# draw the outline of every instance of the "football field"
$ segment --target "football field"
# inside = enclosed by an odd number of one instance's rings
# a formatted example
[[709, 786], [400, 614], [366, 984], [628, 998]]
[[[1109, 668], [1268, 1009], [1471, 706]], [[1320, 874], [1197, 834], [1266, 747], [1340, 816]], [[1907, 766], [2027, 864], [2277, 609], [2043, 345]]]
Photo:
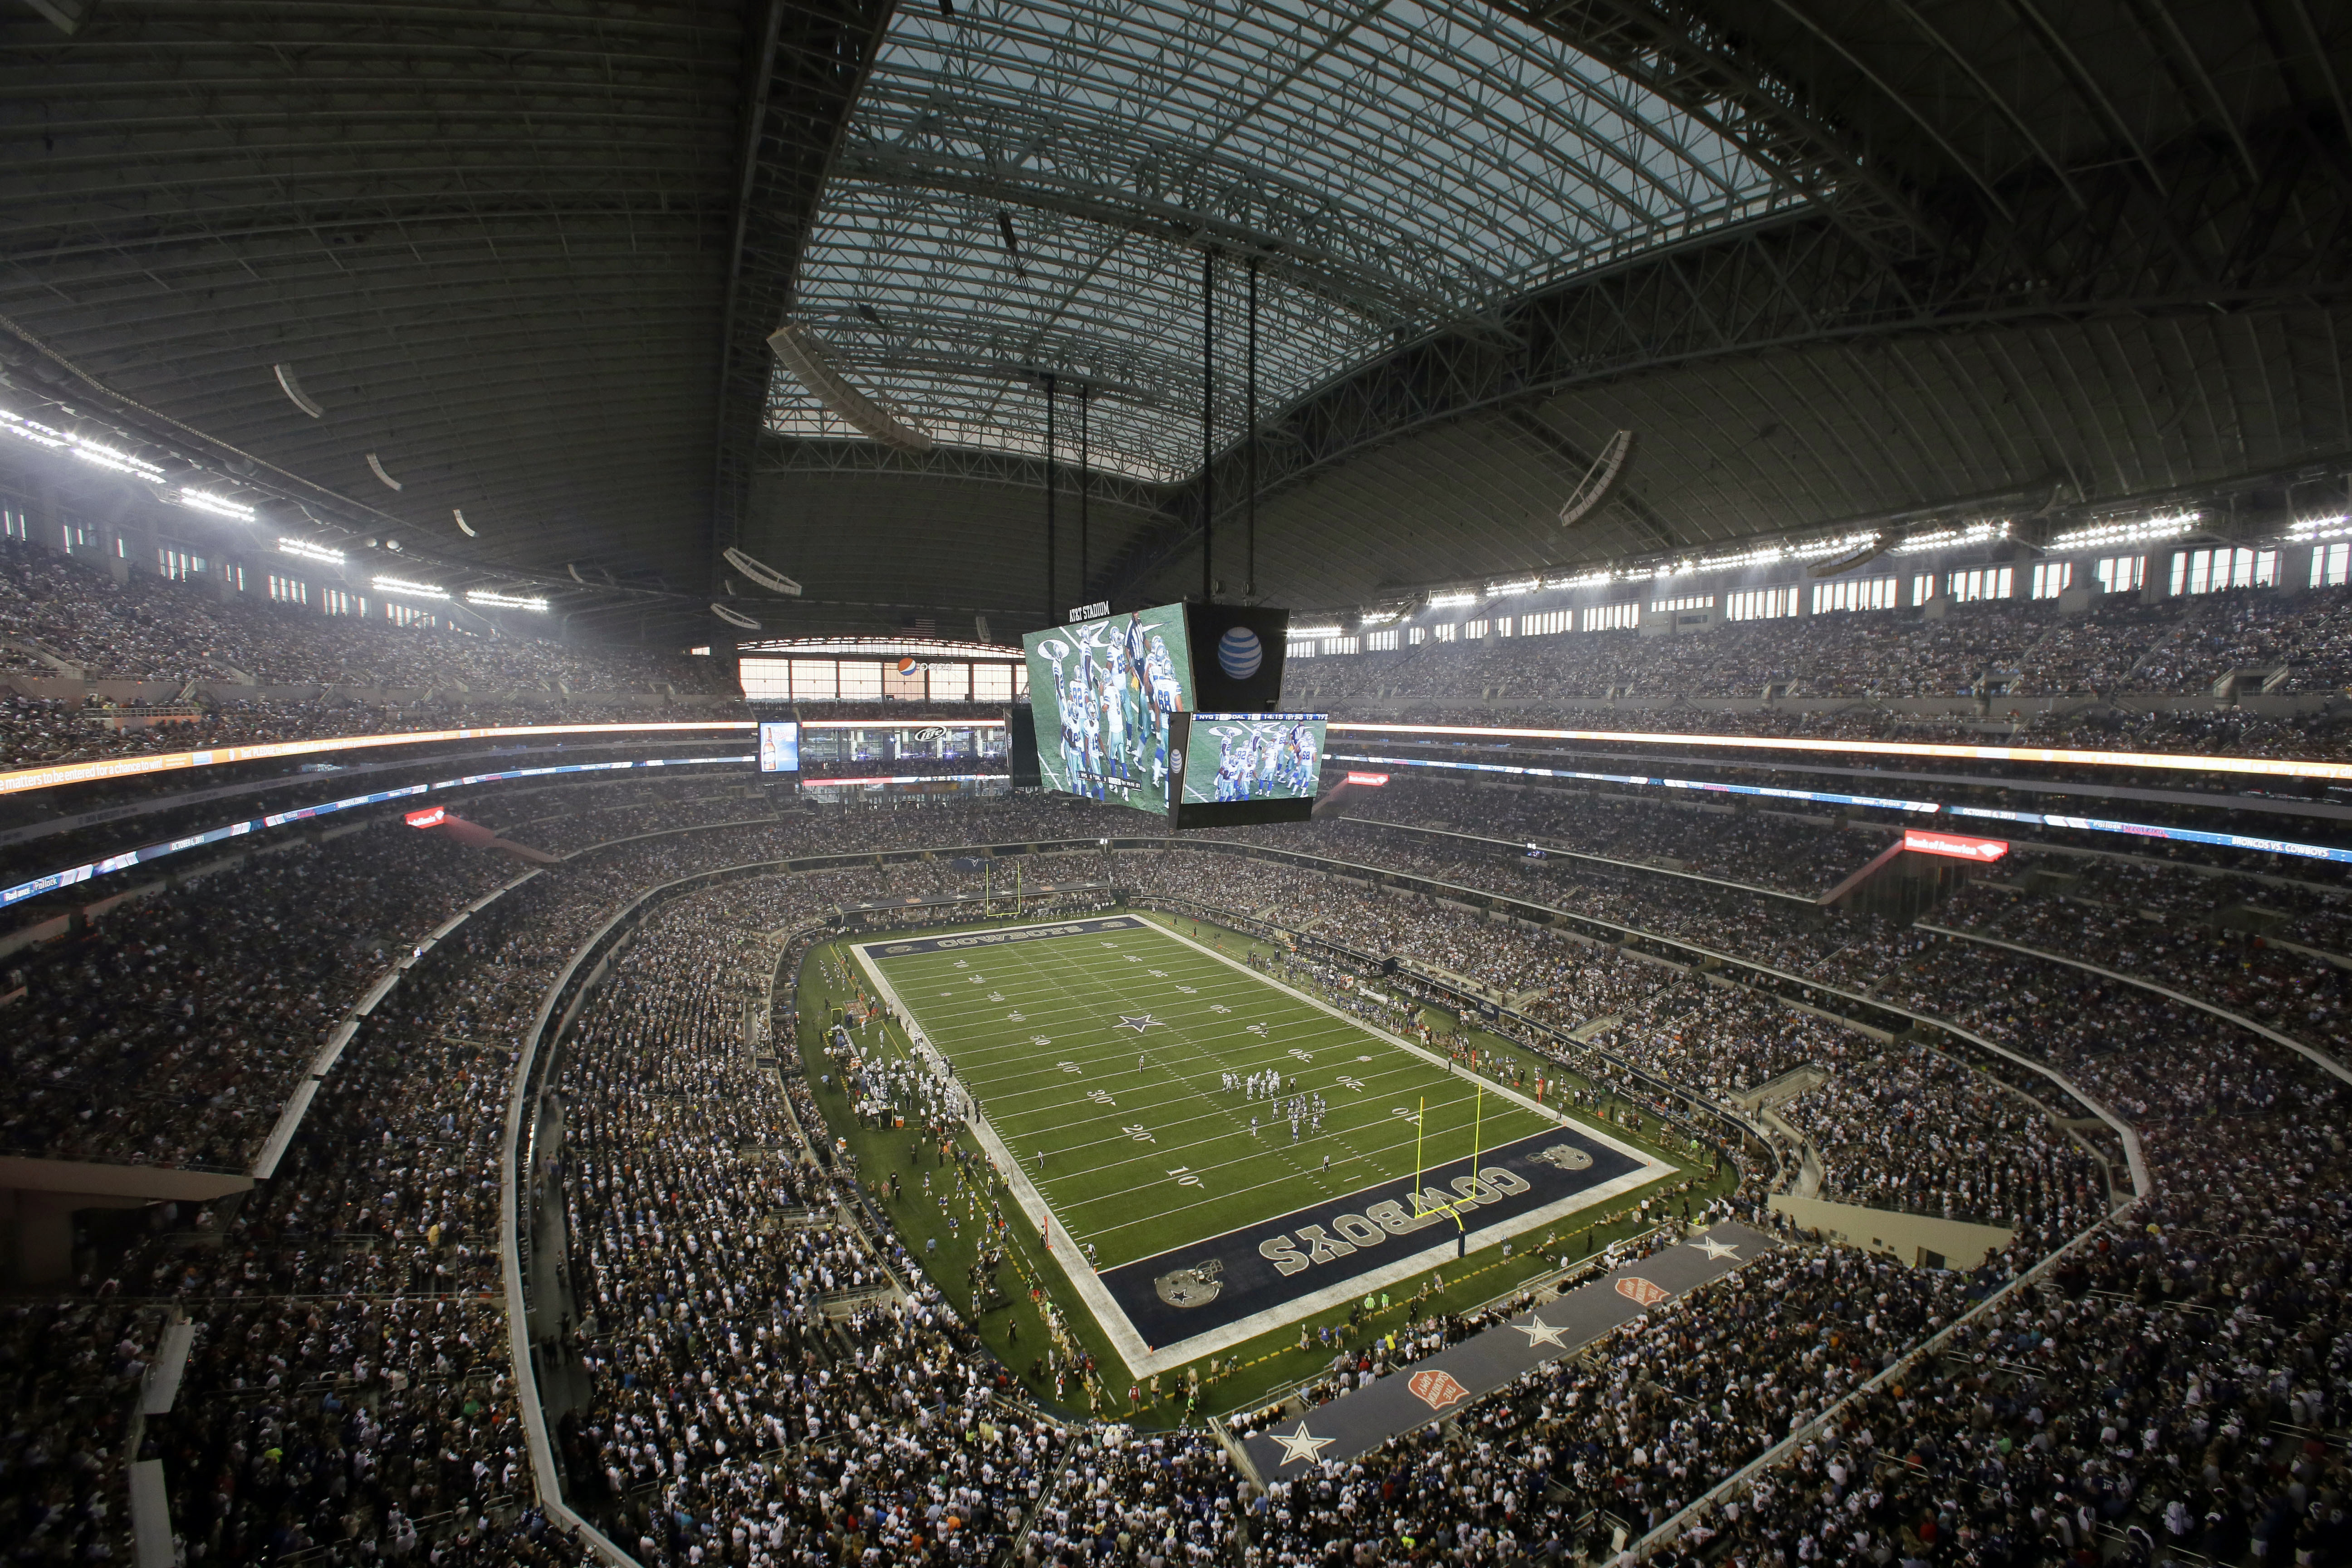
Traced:
[[855, 949], [860, 965], [910, 1024], [917, 1047], [968, 1092], [976, 1135], [1123, 1356], [1141, 1373], [1230, 1345], [1340, 1300], [1403, 1281], [1470, 1248], [1549, 1224], [1667, 1175], [1673, 1168], [1580, 1121], [1452, 1068], [1444, 1058], [1363, 1023], [1137, 915], [1118, 915], [1013, 929], [869, 942]]

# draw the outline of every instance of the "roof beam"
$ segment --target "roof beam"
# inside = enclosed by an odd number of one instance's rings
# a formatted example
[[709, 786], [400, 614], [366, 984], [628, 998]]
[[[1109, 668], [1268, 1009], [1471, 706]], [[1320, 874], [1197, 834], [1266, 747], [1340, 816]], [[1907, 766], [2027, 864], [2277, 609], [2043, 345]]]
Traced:
[[994, 165], [911, 146], [863, 142], [846, 148], [836, 170], [840, 176], [878, 186], [968, 196], [987, 202], [1057, 214], [1182, 247], [1213, 246], [1238, 261], [1258, 260], [1263, 274], [1391, 327], [1470, 314], [1465, 296], [1433, 292], [1429, 287], [1293, 237], [1179, 203], [1156, 199], [1129, 189]]
[[[758, 468], [760, 475], [857, 475], [891, 474], [965, 483], [991, 484], [1042, 492], [1045, 485], [1042, 460], [1023, 454], [941, 445], [921, 454], [902, 451], [870, 441], [797, 439], [771, 435], [761, 445]], [[1097, 502], [1154, 515], [1164, 512], [1171, 489], [1097, 468], [1087, 470], [1091, 494]], [[1066, 483], [1071, 469], [1063, 468]]]
[[716, 582], [719, 551], [738, 542], [773, 374], [765, 340], [785, 319], [796, 272], [830, 165], [847, 132], [852, 111], [895, 7], [895, 0], [770, 0], [753, 35], [743, 118], [742, 160], [724, 307], [709, 522], [704, 554], [709, 580]]
[[[1349, 459], [1438, 425], [1526, 408], [1564, 392], [1681, 366], [1833, 343], [2136, 314], [2208, 315], [2352, 299], [2352, 276], [2341, 267], [2339, 225], [2315, 223], [2292, 234], [2276, 228], [2279, 209], [2343, 214], [2347, 196], [2318, 161], [2284, 155], [2303, 132], [2293, 112], [2255, 137], [2263, 179], [2247, 181], [2233, 147], [2208, 138], [2178, 145], [2163, 187], [2178, 194], [2168, 205], [2147, 200], [2146, 171], [2124, 162], [2080, 176], [2097, 221], [2086, 221], [2064, 190], [2045, 181], [2019, 182], [2016, 224], [1982, 238], [1975, 266], [1933, 274], [1934, 293], [1890, 279], [1879, 254], [1823, 217], [1757, 227], [1604, 269], [1521, 303], [1508, 320], [1532, 344], [1526, 355], [1501, 355], [1443, 336], [1389, 355], [1269, 419], [1260, 501]], [[1157, 572], [1198, 544], [1199, 518], [1178, 502], [1168, 523], [1138, 538], [1095, 585], [1095, 597], [1137, 591]], [[2189, 204], [2214, 241], [2200, 250], [2212, 265], [2189, 272], [2169, 237]], [[2261, 238], [2259, 268], [2237, 262], [2247, 237]]]

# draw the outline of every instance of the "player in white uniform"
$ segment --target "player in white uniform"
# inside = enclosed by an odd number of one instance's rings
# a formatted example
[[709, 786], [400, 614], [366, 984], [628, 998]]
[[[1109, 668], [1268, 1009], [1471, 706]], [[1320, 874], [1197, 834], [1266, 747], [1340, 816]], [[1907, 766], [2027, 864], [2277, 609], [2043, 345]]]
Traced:
[[1155, 787], [1165, 789], [1168, 776], [1167, 747], [1170, 726], [1168, 716], [1182, 710], [1182, 694], [1171, 655], [1163, 638], [1155, 634], [1149, 638], [1143, 667], [1148, 693]]
[[1107, 648], [1105, 661], [1096, 668], [1096, 695], [1102, 739], [1101, 745], [1102, 762], [1107, 776], [1125, 781], [1128, 776], [1128, 750], [1119, 689], [1121, 684], [1118, 668], [1118, 651]]

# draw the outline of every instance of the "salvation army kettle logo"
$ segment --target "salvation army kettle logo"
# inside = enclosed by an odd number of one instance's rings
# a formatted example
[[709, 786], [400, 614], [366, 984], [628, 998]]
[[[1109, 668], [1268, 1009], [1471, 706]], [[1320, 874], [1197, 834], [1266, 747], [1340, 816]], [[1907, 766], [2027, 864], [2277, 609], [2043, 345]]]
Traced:
[[1673, 1293], [1645, 1279], [1636, 1276], [1627, 1276], [1616, 1279], [1613, 1287], [1616, 1292], [1646, 1309], [1668, 1299]]
[[1442, 1410], [1451, 1404], [1465, 1399], [1469, 1392], [1451, 1373], [1442, 1370], [1425, 1370], [1412, 1374], [1407, 1384], [1409, 1391], [1435, 1410]]
[[1235, 680], [1245, 680], [1257, 674], [1263, 660], [1263, 648], [1259, 637], [1247, 627], [1236, 626], [1226, 629], [1215, 647], [1219, 665], [1226, 676]]

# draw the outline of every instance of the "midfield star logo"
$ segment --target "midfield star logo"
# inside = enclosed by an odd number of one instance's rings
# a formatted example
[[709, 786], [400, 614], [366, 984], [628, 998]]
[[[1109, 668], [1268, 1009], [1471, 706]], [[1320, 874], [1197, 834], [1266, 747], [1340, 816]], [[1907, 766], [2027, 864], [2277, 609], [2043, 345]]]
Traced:
[[1139, 1016], [1123, 1016], [1115, 1028], [1131, 1029], [1139, 1034], [1160, 1022], [1153, 1017], [1146, 1015]]
[[1408, 1390], [1435, 1411], [1441, 1411], [1450, 1405], [1466, 1399], [1469, 1392], [1451, 1373], [1442, 1370], [1426, 1370], [1413, 1374], [1408, 1381]]

